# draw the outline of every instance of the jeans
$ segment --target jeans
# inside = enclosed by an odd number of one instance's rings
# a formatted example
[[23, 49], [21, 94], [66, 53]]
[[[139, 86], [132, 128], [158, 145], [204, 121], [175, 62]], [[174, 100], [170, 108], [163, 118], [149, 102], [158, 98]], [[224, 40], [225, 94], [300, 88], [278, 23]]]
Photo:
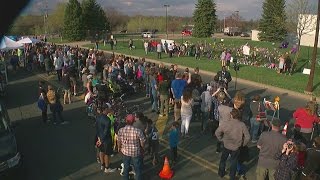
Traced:
[[[163, 114], [167, 114], [168, 116], [169, 108], [169, 96], [167, 95], [160, 95], [160, 114], [165, 115]], [[164, 109], [165, 107], [165, 111]]]
[[157, 55], [158, 59], [161, 59], [161, 52], [157, 52]]
[[202, 112], [202, 123], [201, 128], [202, 126], [202, 131], [205, 131], [206, 130], [209, 119], [209, 116], [210, 112]]
[[257, 141], [258, 140], [259, 130], [262, 125], [260, 121], [259, 123], [256, 119], [256, 117], [252, 117], [251, 119], [250, 117], [250, 125], [251, 123], [250, 134], [251, 136], [253, 141]]
[[172, 159], [175, 163], [177, 160], [177, 147], [172, 147], [170, 148], [171, 156]]
[[182, 120], [181, 127], [181, 132], [184, 136], [184, 134], [188, 134], [189, 127], [192, 116], [192, 115], [181, 114], [181, 122]]
[[52, 114], [53, 118], [53, 122], [56, 122], [57, 124], [57, 115], [58, 117], [59, 118], [61, 122], [65, 122], [64, 121], [62, 117], [61, 111], [53, 111]]
[[146, 78], [144, 78], [145, 84], [145, 89], [146, 87], [145, 91], [146, 89], [146, 95], [150, 95], [150, 90], [151, 92], [150, 87], [150, 83], [148, 83], [148, 79]]
[[226, 162], [230, 154], [230, 160], [231, 164], [230, 166], [230, 170], [229, 177], [230, 175], [230, 180], [234, 180], [237, 170], [237, 165], [238, 159], [240, 152], [240, 150], [239, 149], [235, 151], [230, 150], [225, 148], [223, 148], [223, 149], [220, 161], [218, 174], [220, 177], [224, 177], [225, 176], [225, 172]]
[[136, 180], [142, 180], [142, 157], [140, 156], [135, 157], [125, 156], [124, 154], [123, 158], [124, 168], [123, 175], [123, 179], [125, 180], [129, 180], [129, 171], [131, 160], [132, 162], [134, 167], [135, 173], [136, 174], [135, 177]]
[[157, 91], [153, 90], [152, 90], [153, 103], [152, 104], [152, 110], [158, 111], [158, 98]]

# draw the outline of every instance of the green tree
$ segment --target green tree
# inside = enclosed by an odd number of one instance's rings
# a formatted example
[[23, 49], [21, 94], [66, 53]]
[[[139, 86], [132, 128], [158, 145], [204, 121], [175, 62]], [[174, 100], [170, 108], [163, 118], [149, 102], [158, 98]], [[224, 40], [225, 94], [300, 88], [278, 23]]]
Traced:
[[83, 23], [82, 14], [82, 10], [80, 4], [77, 0], [69, 0], [65, 10], [64, 21], [63, 34], [64, 38], [65, 38], [69, 40], [80, 40], [84, 39]]
[[64, 21], [64, 16], [66, 7], [66, 3], [59, 3], [53, 12], [48, 16], [48, 20], [47, 23], [48, 29], [50, 33], [59, 34], [61, 34], [63, 29]]
[[82, 3], [82, 11], [84, 23], [84, 30], [91, 36], [95, 34], [100, 34], [104, 31], [109, 31], [110, 29], [109, 23], [107, 19], [104, 11], [100, 5], [98, 4], [97, 4], [96, 0], [83, 0]]
[[35, 15], [25, 15], [21, 16], [18, 16], [17, 18], [12, 25], [11, 25], [8, 33], [10, 34], [19, 35], [29, 35], [42, 34], [44, 33], [43, 26], [43, 16]]
[[259, 24], [259, 30], [261, 31], [259, 34], [259, 39], [262, 41], [279, 42], [283, 41], [286, 37], [287, 33], [286, 26], [286, 18], [287, 20], [285, 9], [285, 0], [265, 0], [263, 4], [263, 10], [262, 17]]
[[216, 24], [216, 5], [214, 1], [212, 0], [198, 0], [198, 3], [196, 4], [196, 8], [193, 14], [194, 26], [193, 32], [193, 36], [198, 37], [207, 37], [211, 36], [214, 32]]

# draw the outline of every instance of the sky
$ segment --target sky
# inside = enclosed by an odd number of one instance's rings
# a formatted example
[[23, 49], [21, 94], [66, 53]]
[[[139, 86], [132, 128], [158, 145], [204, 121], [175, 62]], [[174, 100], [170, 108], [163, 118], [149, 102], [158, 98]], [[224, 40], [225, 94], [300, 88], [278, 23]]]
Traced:
[[[197, 0], [96, 0], [102, 7], [111, 7], [115, 8], [125, 14], [130, 15], [137, 15], [135, 14], [158, 16], [165, 16], [166, 10], [163, 4], [167, 4], [171, 7], [168, 7], [168, 15], [177, 16], [192, 16]], [[234, 11], [239, 11], [239, 15], [248, 20], [253, 19], [259, 19], [261, 16], [262, 6], [263, 0], [215, 0], [217, 7], [217, 16], [221, 19], [225, 16], [230, 16]], [[48, 2], [48, 7], [49, 11], [54, 9], [56, 4], [60, 2], [66, 2], [69, 0], [32, 0], [29, 4], [23, 13], [40, 13], [43, 8], [46, 1]], [[294, 0], [286, 0], [289, 2]], [[310, 0], [315, 1], [317, 0]]]

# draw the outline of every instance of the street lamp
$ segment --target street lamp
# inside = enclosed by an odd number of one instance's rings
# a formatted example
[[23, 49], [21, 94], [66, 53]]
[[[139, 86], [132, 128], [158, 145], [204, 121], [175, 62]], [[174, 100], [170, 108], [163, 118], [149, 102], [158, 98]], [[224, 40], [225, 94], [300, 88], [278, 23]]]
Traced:
[[167, 8], [171, 6], [167, 4], [164, 5], [164, 6], [166, 9], [166, 39], [168, 39], [168, 29], [167, 24], [168, 26], [167, 15]]

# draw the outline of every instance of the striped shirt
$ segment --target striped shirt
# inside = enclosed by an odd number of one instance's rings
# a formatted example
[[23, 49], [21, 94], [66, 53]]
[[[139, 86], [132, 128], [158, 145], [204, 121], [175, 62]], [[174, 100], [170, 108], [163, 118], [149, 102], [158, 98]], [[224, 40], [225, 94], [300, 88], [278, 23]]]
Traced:
[[117, 138], [118, 142], [121, 146], [121, 151], [125, 156], [136, 157], [140, 155], [141, 155], [141, 143], [144, 144], [146, 140], [145, 136], [144, 136], [142, 131], [139, 129], [130, 125], [127, 125], [119, 130]]

